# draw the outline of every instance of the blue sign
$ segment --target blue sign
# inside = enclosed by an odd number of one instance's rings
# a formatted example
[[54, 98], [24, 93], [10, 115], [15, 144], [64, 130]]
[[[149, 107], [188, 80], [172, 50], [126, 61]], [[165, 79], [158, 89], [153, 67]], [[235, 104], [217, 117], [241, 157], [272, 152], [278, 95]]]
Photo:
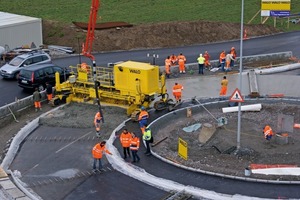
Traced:
[[281, 17], [290, 16], [290, 11], [272, 11], [271, 9], [270, 14], [270, 16], [277, 17]]

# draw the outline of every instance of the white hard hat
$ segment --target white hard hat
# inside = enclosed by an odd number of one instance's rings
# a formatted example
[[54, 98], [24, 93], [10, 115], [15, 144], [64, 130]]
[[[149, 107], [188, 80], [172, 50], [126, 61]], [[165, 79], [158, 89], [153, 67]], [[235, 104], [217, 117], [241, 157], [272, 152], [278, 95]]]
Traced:
[[202, 57], [202, 54], [200, 54], [200, 57]]

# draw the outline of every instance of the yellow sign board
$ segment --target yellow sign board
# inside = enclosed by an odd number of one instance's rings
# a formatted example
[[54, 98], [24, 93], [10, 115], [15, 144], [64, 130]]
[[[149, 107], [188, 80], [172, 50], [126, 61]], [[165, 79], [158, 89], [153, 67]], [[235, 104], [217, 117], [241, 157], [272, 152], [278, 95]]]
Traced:
[[178, 155], [184, 159], [187, 160], [188, 158], [188, 151], [187, 142], [186, 142], [180, 138], [178, 140]]
[[290, 11], [291, 7], [291, 0], [262, 0], [261, 3], [261, 10], [268, 10], [279, 11], [283, 10], [286, 11]]

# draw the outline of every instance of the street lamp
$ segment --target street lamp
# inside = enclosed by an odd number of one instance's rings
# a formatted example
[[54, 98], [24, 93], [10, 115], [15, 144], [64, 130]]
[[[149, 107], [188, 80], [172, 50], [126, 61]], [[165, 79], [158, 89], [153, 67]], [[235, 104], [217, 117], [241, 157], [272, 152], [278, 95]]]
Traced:
[[[241, 0], [241, 22], [240, 39], [240, 55], [239, 72], [239, 90], [242, 91], [242, 71], [243, 47], [243, 27], [244, 9], [244, 0]], [[241, 102], [239, 102], [238, 107], [238, 119], [237, 136], [237, 152], [238, 152], [240, 148], [240, 144], [241, 126]]]

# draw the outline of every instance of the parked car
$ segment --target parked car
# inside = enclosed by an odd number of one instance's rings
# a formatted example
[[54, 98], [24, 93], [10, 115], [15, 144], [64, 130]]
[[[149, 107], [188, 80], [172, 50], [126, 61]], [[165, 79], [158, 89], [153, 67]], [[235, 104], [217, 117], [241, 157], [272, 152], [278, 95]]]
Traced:
[[24, 89], [31, 90], [35, 89], [37, 86], [41, 92], [42, 91], [46, 88], [46, 82], [47, 82], [53, 86], [55, 86], [55, 73], [59, 71], [60, 77], [60, 82], [62, 82], [66, 81], [71, 74], [70, 70], [69, 69], [54, 65], [55, 64], [37, 64], [21, 69], [21, 70], [18, 77], [18, 85]]
[[46, 53], [42, 51], [31, 51], [33, 52], [23, 54], [18, 56], [14, 58], [8, 63], [4, 65], [0, 68], [0, 75], [4, 78], [10, 79], [15, 78], [16, 80], [21, 69], [32, 65], [34, 64], [43, 63], [51, 63], [51, 57]]

